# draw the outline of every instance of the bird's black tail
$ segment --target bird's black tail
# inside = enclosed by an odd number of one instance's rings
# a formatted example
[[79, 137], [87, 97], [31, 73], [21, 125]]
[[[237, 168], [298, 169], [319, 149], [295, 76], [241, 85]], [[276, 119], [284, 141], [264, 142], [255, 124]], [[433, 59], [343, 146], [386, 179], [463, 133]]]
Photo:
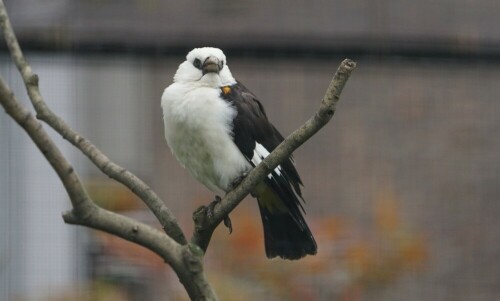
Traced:
[[304, 219], [301, 214], [293, 216], [288, 210], [277, 210], [278, 208], [269, 207], [265, 200], [259, 198], [258, 202], [263, 224], [266, 254], [268, 258], [272, 258], [278, 256], [284, 259], [288, 259], [292, 260], [299, 259], [307, 255], [313, 255], [317, 253], [317, 246], [313, 236]]

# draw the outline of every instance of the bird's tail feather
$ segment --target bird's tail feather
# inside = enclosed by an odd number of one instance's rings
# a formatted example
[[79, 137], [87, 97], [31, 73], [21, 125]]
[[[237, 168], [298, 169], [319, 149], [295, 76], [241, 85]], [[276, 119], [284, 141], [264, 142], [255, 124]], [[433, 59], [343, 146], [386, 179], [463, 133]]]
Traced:
[[293, 217], [290, 212], [286, 210], [271, 210], [264, 200], [258, 198], [259, 207], [262, 219], [264, 232], [266, 256], [270, 258], [278, 256], [284, 259], [288, 259], [292, 260], [299, 259], [307, 255], [314, 255], [317, 251], [317, 246], [313, 236], [302, 215]]

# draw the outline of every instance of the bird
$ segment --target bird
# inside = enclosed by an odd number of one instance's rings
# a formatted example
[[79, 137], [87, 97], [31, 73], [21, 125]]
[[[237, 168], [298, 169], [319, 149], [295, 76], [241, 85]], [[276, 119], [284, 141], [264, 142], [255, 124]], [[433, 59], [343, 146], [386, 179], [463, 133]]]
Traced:
[[[161, 99], [165, 137], [170, 150], [178, 161], [194, 178], [216, 194], [227, 193], [254, 167], [270, 154], [284, 139], [274, 125], [270, 123], [263, 106], [256, 96], [241, 83], [234, 78], [227, 63], [226, 57], [221, 49], [210, 47], [192, 49], [187, 55], [185, 61], [180, 64], [173, 78], [173, 83], [164, 90]], [[263, 226], [265, 250], [267, 258], [279, 257], [284, 259], [293, 260], [317, 253], [317, 244], [304, 218], [303, 198], [301, 190], [302, 182], [291, 156], [277, 167], [260, 183], [253, 188], [250, 194], [257, 199]], [[216, 197], [216, 201], [220, 201], [220, 197]]]

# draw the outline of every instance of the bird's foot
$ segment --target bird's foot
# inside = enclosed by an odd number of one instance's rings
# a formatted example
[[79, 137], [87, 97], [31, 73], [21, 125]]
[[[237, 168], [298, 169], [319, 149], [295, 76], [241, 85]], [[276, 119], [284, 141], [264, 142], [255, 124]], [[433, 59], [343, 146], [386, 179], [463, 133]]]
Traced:
[[[214, 216], [214, 214], [215, 206], [221, 202], [222, 200], [220, 196], [216, 195], [214, 201], [213, 201], [208, 205], [206, 209], [206, 213], [208, 218], [213, 218]], [[232, 228], [232, 223], [228, 215], [224, 217], [224, 225], [229, 229], [229, 233], [231, 234], [233, 229]]]
[[244, 179], [248, 174], [248, 172], [244, 172], [232, 181], [229, 186], [229, 189], [232, 190], [238, 186]]
[[229, 231], [229, 234], [231, 234], [233, 230], [232, 225], [231, 219], [230, 219], [228, 215], [224, 217], [224, 224]]
[[214, 200], [207, 206], [206, 215], [207, 213], [208, 218], [213, 218], [214, 214], [215, 206], [220, 203], [222, 199], [221, 198], [220, 196], [216, 195]]

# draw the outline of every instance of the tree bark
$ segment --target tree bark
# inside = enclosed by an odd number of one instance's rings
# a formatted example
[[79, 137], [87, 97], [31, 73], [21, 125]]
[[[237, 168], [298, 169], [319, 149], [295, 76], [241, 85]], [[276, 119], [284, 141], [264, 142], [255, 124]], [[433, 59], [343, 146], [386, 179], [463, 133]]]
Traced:
[[[335, 112], [342, 90], [357, 64], [347, 58], [340, 65], [328, 88], [317, 112], [303, 125], [289, 136], [266, 158], [248, 174], [246, 178], [221, 201], [214, 209], [212, 215], [207, 215], [207, 208], [203, 206], [193, 213], [195, 229], [189, 243], [175, 217], [158, 195], [145, 183], [131, 172], [113, 162], [93, 144], [68, 126], [64, 120], [52, 112], [45, 102], [40, 92], [38, 83], [39, 79], [26, 61], [10, 23], [3, 0], [0, 0], [0, 26], [13, 60], [22, 76], [28, 95], [37, 114], [35, 119], [32, 113], [19, 102], [0, 75], [0, 103], [8, 115], [20, 125], [27, 133], [58, 175], [71, 201], [72, 210], [64, 213], [63, 218], [66, 223], [85, 226], [112, 234], [147, 248], [154, 252], [173, 268], [187, 292], [191, 300], [218, 300], [216, 295], [205, 276], [203, 268], [203, 257], [208, 247], [214, 230], [229, 213], [234, 209], [256, 184], [263, 180], [273, 169], [286, 159], [300, 146], [330, 121]], [[162, 225], [164, 232], [129, 218], [104, 209], [96, 205], [86, 191], [73, 167], [48, 135], [39, 120], [46, 123], [83, 153], [105, 174], [126, 186], [144, 202]]]

